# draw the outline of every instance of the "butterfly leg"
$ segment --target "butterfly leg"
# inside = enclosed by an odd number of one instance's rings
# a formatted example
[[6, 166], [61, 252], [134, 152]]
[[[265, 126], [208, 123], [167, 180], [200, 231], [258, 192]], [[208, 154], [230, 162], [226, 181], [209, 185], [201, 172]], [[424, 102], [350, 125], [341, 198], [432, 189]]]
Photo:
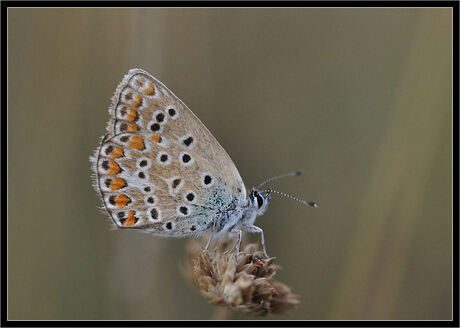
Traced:
[[211, 230], [210, 236], [206, 245], [204, 249], [203, 248], [203, 253], [208, 250], [210, 244], [213, 237], [214, 232], [212, 231]]
[[[235, 246], [236, 254], [238, 255], [239, 253], [242, 240], [242, 230], [240, 229], [233, 229], [228, 232], [233, 235], [234, 234], [238, 234], [238, 237], [237, 242]], [[225, 253], [229, 252], [229, 250], [228, 249]]]
[[207, 251], [209, 247], [213, 237], [215, 229], [216, 223], [217, 222], [215, 219], [211, 227], [211, 230], [209, 239], [205, 247], [202, 252], [203, 252], [203, 253]]
[[238, 230], [238, 237], [236, 245], [236, 251], [237, 255], [239, 254], [240, 250], [240, 248], [242, 240], [242, 230]]
[[247, 231], [253, 233], [260, 233], [261, 237], [261, 242], [263, 249], [264, 255], [267, 259], [269, 257], [266, 251], [266, 249], [264, 239], [264, 234], [262, 229], [256, 226], [252, 225], [247, 227]]

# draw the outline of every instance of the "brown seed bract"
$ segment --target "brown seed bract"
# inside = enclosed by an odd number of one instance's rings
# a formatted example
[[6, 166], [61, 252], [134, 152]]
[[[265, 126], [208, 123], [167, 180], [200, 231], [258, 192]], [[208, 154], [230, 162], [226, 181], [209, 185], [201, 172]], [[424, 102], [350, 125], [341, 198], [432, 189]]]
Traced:
[[201, 294], [213, 304], [220, 306], [226, 306], [237, 311], [254, 315], [265, 315], [269, 313], [280, 314], [298, 306], [299, 302], [296, 295], [292, 294], [290, 288], [273, 278], [279, 266], [273, 264], [274, 258], [263, 258], [263, 252], [258, 250], [255, 244], [242, 245], [240, 252], [237, 257], [234, 247], [235, 240], [227, 237], [217, 241], [217, 246], [212, 250], [202, 252], [206, 236], [202, 241], [194, 240], [188, 241], [187, 250], [189, 262], [184, 269], [184, 273], [188, 279], [192, 281], [199, 290]]

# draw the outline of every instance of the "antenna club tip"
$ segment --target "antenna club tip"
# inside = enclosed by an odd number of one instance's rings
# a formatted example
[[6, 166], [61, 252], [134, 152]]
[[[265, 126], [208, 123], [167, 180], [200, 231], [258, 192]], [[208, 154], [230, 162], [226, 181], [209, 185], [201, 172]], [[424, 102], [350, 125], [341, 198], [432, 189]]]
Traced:
[[309, 202], [309, 205], [315, 208], [318, 208], [319, 206], [319, 204], [315, 202]]
[[299, 176], [302, 175], [303, 171], [299, 170], [295, 172], [294, 173], [295, 176]]

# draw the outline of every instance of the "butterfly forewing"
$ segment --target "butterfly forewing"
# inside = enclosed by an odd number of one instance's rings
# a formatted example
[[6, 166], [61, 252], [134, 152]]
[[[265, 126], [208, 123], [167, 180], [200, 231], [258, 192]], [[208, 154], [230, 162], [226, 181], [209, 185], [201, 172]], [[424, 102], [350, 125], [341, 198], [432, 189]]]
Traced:
[[184, 236], [208, 229], [216, 217], [216, 211], [235, 202], [243, 203], [246, 196], [244, 184], [233, 162], [217, 141], [190, 109], [160, 82], [143, 70], [135, 69], [129, 71], [117, 88], [109, 110], [111, 117], [107, 127], [107, 132], [96, 155], [96, 165], [97, 184], [106, 209], [117, 226], [128, 228], [140, 228], [159, 235]]

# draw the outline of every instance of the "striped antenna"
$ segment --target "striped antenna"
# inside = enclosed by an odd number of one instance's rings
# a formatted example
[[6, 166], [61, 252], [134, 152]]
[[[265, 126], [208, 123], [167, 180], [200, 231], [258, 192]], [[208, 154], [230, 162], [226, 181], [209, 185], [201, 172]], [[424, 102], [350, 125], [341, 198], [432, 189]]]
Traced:
[[293, 172], [286, 174], [270, 178], [262, 182], [257, 188], [258, 189], [262, 186], [268, 183], [276, 180], [293, 176], [300, 176], [302, 173], [302, 171], [295, 171], [297, 172]]
[[306, 205], [317, 208], [319, 206], [316, 202], [306, 201], [293, 196], [287, 194], [282, 192], [271, 189], [267, 189], [260, 192], [269, 194], [273, 193], [278, 194], [287, 198], [289, 198], [299, 202], [305, 205]]

